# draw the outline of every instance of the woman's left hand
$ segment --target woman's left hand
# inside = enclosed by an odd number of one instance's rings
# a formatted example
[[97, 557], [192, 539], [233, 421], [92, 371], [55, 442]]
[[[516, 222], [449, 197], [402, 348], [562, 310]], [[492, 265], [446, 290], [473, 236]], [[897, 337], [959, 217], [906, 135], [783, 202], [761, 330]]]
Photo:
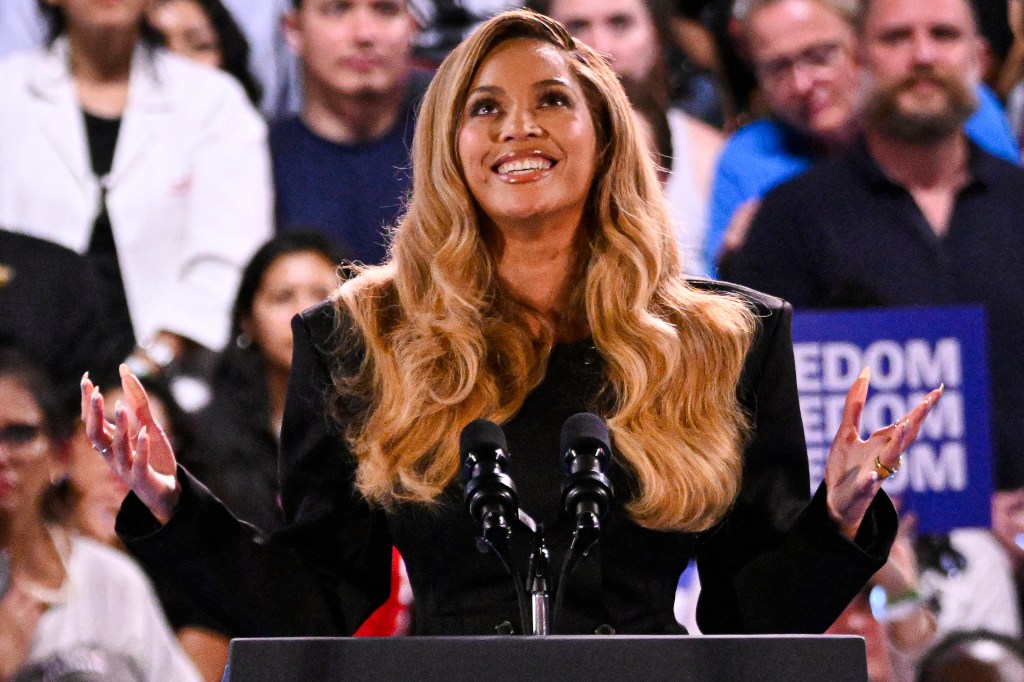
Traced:
[[840, 426], [830, 450], [825, 470], [828, 512], [842, 533], [851, 540], [855, 537], [865, 513], [881, 486], [884, 479], [896, 473], [902, 463], [902, 455], [914, 441], [924, 420], [942, 395], [943, 386], [933, 390], [902, 419], [875, 432], [866, 440], [860, 439], [860, 420], [867, 396], [870, 379], [870, 372], [865, 367], [848, 393]]

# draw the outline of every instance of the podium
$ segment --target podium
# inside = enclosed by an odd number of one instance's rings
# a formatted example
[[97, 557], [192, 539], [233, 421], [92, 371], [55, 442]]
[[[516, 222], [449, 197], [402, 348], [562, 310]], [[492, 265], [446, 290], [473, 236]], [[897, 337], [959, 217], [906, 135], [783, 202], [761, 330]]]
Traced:
[[574, 680], [665, 682], [867, 682], [865, 640], [852, 636], [632, 636], [620, 636], [320, 638], [239, 639], [231, 641], [228, 667], [224, 679], [228, 682], [248, 682], [392, 680], [502, 682], [532, 682]]

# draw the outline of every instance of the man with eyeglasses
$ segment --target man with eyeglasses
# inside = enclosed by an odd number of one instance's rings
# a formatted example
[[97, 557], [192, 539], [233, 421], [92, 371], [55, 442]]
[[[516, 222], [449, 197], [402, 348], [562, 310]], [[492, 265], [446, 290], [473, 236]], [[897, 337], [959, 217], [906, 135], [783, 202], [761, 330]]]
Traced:
[[[716, 274], [720, 261], [734, 251], [742, 242], [762, 196], [777, 185], [807, 170], [816, 161], [841, 150], [860, 132], [855, 116], [861, 75], [855, 50], [854, 24], [859, 0], [736, 0], [733, 16], [742, 29], [743, 45], [753, 65], [768, 109], [773, 116], [753, 122], [736, 132], [727, 143], [720, 158], [713, 183], [704, 253], [706, 271]], [[1002, 109], [991, 90], [978, 85], [979, 109], [967, 124], [968, 135], [989, 152], [1016, 162], [1019, 154]]]

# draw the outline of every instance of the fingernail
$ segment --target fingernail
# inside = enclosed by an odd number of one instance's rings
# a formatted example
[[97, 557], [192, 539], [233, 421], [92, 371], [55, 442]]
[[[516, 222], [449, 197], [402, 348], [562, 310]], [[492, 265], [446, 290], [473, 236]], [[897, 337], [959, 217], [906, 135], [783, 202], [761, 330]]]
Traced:
[[91, 400], [94, 402], [98, 402], [100, 398], [100, 390], [99, 386], [94, 386], [91, 396]]
[[124, 363], [119, 364], [119, 373], [121, 377], [125, 377], [131, 374], [131, 369]]
[[861, 371], [859, 375], [858, 374], [858, 379], [865, 379], [870, 380], [870, 366], [865, 366]]
[[80, 384], [84, 389], [84, 387], [86, 383], [89, 379], [89, 372], [87, 371], [83, 373], [80, 383]]

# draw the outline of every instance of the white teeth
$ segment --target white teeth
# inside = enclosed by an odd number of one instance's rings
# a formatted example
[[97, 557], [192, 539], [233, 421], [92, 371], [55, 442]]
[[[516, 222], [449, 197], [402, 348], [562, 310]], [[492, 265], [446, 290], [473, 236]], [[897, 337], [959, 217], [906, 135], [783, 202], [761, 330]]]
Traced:
[[504, 163], [498, 166], [497, 171], [500, 174], [509, 174], [509, 173], [548, 169], [553, 165], [550, 160], [540, 157], [530, 157]]

